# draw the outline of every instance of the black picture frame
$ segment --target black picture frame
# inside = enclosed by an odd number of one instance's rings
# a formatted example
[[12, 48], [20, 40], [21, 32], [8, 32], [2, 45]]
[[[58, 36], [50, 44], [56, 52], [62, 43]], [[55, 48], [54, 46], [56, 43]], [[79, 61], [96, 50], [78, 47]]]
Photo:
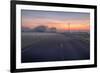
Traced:
[[[55, 3], [40, 2], [26, 1], [11, 1], [11, 38], [10, 36], [11, 46], [10, 44], [11, 48], [11, 52], [10, 50], [11, 54], [11, 59], [10, 64], [11, 64], [10, 68], [11, 70], [9, 71], [14, 72], [22, 72], [37, 71], [52, 70], [70, 69], [86, 68], [97, 67], [97, 6], [91, 5], [83, 5], [79, 4], [81, 5], [77, 4], [69, 4]], [[65, 7], [78, 8], [93, 9], [94, 11], [94, 30], [95, 28], [94, 33], [94, 64], [79, 65], [67, 66], [62, 66], [52, 67], [48, 67], [34, 68], [28, 68], [20, 69], [16, 69], [16, 48], [17, 50], [16, 45], [16, 37], [17, 39], [16, 34], [16, 6], [17, 4], [24, 5], [35, 5], [39, 6], [37, 5], [41, 6], [45, 6], [60, 7]]]

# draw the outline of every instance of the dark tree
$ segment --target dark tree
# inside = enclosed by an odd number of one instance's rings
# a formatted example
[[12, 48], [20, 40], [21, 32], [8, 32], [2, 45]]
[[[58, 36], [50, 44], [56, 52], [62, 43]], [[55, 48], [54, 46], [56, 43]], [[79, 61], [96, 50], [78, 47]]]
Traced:
[[56, 32], [56, 28], [55, 27], [51, 27], [53, 28], [50, 28], [50, 32]]
[[47, 26], [39, 26], [35, 27], [32, 31], [37, 32], [46, 32], [47, 28]]

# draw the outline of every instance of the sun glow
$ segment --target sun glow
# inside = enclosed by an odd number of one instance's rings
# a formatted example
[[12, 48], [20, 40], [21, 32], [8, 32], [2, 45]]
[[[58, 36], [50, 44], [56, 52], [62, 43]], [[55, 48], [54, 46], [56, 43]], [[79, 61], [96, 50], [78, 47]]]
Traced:
[[28, 10], [24, 11], [23, 9], [22, 16], [22, 27], [27, 27], [25, 28], [33, 29], [39, 26], [46, 26], [48, 28], [56, 28], [56, 30], [61, 31], [69, 31], [67, 30], [74, 31], [89, 31], [90, 27], [90, 18], [88, 13], [76, 13], [72, 12], [74, 13], [69, 12], [63, 13], [65, 12], [60, 12], [56, 13], [57, 12], [51, 12], [47, 11], [49, 12], [43, 11], [26, 11]]

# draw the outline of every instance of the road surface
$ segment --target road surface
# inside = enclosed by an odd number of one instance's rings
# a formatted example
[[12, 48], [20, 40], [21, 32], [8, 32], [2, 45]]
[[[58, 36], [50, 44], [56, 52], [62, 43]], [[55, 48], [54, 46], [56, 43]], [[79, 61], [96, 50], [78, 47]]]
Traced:
[[70, 60], [82, 60], [89, 59], [90, 57], [90, 47], [89, 43], [87, 43], [83, 41], [79, 38], [77, 38], [71, 35], [67, 35], [59, 34], [53, 33], [55, 34], [39, 34], [35, 35], [37, 34], [27, 35], [22, 35], [22, 41], [23, 45], [21, 53], [21, 59], [23, 60], [21, 60], [23, 63], [28, 62], [37, 62], [52, 61], [62, 61], [67, 60], [65, 61]]

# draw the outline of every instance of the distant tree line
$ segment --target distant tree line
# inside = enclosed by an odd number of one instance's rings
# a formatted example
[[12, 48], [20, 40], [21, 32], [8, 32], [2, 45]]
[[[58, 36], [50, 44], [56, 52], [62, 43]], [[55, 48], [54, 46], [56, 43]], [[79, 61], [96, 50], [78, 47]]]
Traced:
[[54, 27], [49, 28], [46, 26], [40, 25], [42, 26], [38, 26], [32, 29], [27, 28], [23, 27], [22, 28], [22, 32], [57, 32], [57, 29]]

